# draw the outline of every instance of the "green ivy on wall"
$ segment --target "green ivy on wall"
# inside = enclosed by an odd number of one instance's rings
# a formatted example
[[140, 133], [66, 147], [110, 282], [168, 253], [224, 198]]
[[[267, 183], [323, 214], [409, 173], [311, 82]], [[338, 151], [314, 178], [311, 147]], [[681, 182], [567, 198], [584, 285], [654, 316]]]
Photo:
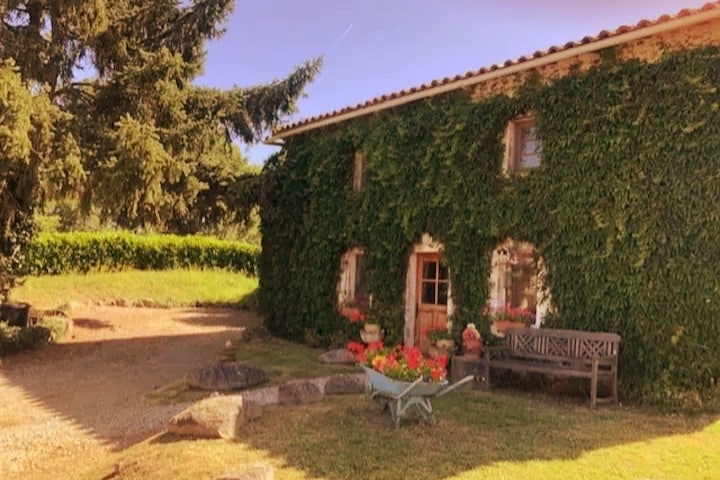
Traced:
[[[490, 328], [481, 313], [487, 302], [491, 251], [507, 237], [532, 242], [543, 257], [555, 310], [547, 326], [616, 332], [622, 335], [621, 391], [628, 398], [668, 404], [696, 405], [717, 392], [720, 363], [720, 50], [711, 48], [668, 54], [658, 63], [624, 62], [606, 54], [602, 65], [588, 72], [574, 73], [549, 85], [529, 81], [513, 97], [497, 96], [474, 103], [465, 92], [450, 93], [292, 137], [283, 152], [265, 165], [262, 207], [261, 305], [269, 328], [278, 335], [326, 345], [347, 338], [347, 323], [336, 313], [336, 290], [342, 253], [355, 245], [365, 248], [367, 280], [376, 306], [383, 311], [389, 340], [402, 339], [406, 266], [412, 247], [427, 232], [443, 244], [451, 271], [458, 321], [479, 323], [486, 336]], [[510, 120], [532, 110], [542, 146], [542, 166], [526, 176], [502, 177], [503, 131]], [[364, 153], [368, 177], [362, 192], [352, 192], [353, 154], [360, 148]]]

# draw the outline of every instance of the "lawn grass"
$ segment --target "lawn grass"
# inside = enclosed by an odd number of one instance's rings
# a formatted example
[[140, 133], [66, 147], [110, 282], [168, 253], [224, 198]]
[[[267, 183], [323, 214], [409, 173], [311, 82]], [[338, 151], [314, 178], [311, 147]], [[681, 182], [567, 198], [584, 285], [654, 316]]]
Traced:
[[[501, 480], [510, 479], [535, 480], [555, 479], [712, 480], [720, 478], [720, 418], [717, 414], [673, 415], [631, 407], [602, 407], [595, 411], [588, 409], [586, 398], [572, 398], [498, 389], [489, 394], [466, 387], [434, 401], [438, 424], [430, 427], [410, 417], [398, 431], [391, 428], [389, 416], [365, 395], [332, 396], [309, 406], [267, 406], [262, 417], [244, 427], [241, 441], [179, 439], [160, 435], [120, 451], [70, 462], [65, 458], [44, 458], [54, 478], [93, 479], [108, 477], [119, 464], [121, 473], [113, 478], [134, 479], [209, 479], [246, 462], [268, 461], [275, 467], [277, 480], [393, 479]], [[29, 278], [27, 284], [13, 292], [13, 298], [46, 309], [73, 301], [148, 300], [159, 303], [166, 301], [176, 305], [236, 303], [253, 293], [258, 280], [230, 272], [185, 271], [133, 272]], [[265, 368], [274, 384], [293, 378], [316, 377], [353, 369], [316, 363], [318, 350], [279, 340], [238, 344], [237, 358]], [[164, 403], [190, 399], [170, 385]]]
[[70, 274], [50, 276], [32, 276], [27, 278], [24, 284], [11, 292], [11, 300], [27, 302], [37, 308], [46, 309], [53, 309], [72, 302], [98, 302], [105, 303], [123, 300], [129, 304], [144, 301], [156, 306], [233, 305], [242, 305], [252, 300], [258, 285], [258, 279], [243, 274], [220, 270], [195, 270], [178, 269], [163, 271], [143, 271], [137, 270], [83, 274]]
[[[325, 364], [317, 362], [317, 357], [326, 350], [312, 348], [279, 339], [273, 339], [266, 341], [255, 341], [244, 343], [240, 343], [235, 352], [235, 360], [249, 363], [265, 370], [268, 376], [268, 383], [263, 386], [280, 384], [293, 379], [313, 378], [342, 373], [359, 373], [356, 366], [344, 364]], [[154, 403], [161, 404], [171, 404], [189, 401], [196, 401], [209, 395], [207, 391], [190, 388], [185, 381], [181, 380], [164, 386], [148, 394], [147, 398]]]
[[720, 479], [720, 418], [709, 415], [665, 415], [632, 408], [604, 408], [593, 412], [580, 400], [567, 400], [536, 394], [497, 392], [490, 394], [467, 389], [435, 400], [438, 425], [428, 426], [412, 417], [398, 430], [392, 429], [387, 415], [365, 395], [329, 397], [319, 404], [296, 407], [268, 406], [262, 418], [248, 425], [241, 441], [197, 440], [157, 437], [111, 456], [106, 464], [75, 472], [78, 478], [99, 478], [112, 471], [114, 463], [123, 464], [122, 478], [147, 480], [165, 478], [190, 479], [215, 477], [227, 470], [247, 462], [266, 461], [274, 465], [277, 479], [420, 479], [581, 479], [596, 480], [619, 479]]
[[326, 350], [312, 348], [279, 339], [273, 339], [266, 342], [255, 342], [241, 343], [236, 350], [236, 360], [251, 363], [262, 368], [267, 372], [271, 384], [279, 384], [292, 379], [320, 377], [340, 373], [359, 373], [358, 368], [352, 365], [332, 364], [325, 364], [317, 362], [317, 357]]

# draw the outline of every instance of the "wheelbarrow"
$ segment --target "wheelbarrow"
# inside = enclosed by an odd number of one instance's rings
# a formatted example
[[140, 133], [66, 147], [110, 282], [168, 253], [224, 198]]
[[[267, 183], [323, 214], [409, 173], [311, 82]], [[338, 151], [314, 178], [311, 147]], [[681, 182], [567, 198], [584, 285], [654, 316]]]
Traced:
[[371, 398], [379, 402], [384, 410], [388, 410], [395, 428], [399, 427], [401, 418], [412, 409], [420, 413], [424, 420], [431, 425], [436, 423], [432, 403], [432, 399], [446, 394], [458, 387], [473, 380], [473, 376], [469, 375], [454, 383], [445, 382], [437, 383], [424, 382], [422, 377], [412, 382], [407, 382], [391, 379], [377, 371], [362, 365], [371, 386]]

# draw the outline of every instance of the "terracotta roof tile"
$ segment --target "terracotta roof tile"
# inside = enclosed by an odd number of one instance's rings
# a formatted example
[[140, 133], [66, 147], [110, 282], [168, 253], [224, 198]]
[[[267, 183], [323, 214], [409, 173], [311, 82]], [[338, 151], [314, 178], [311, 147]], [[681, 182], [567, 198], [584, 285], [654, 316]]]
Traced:
[[696, 9], [684, 9], [673, 15], [663, 15], [654, 20], [643, 19], [631, 26], [623, 25], [611, 31], [603, 30], [594, 36], [586, 36], [578, 41], [570, 41], [561, 46], [551, 46], [546, 51], [538, 50], [529, 56], [522, 56], [515, 60], [509, 59], [501, 65], [495, 64], [451, 77], [445, 77], [440, 80], [434, 80], [429, 84], [424, 83], [420, 85], [370, 99], [353, 107], [347, 107], [304, 119], [282, 126], [273, 132], [274, 137], [299, 127], [310, 126], [316, 122], [365, 108], [374, 106], [384, 102], [440, 86], [449, 84], [512, 66], [527, 61], [531, 58], [536, 59], [598, 41], [612, 37], [636, 31], [684, 17], [712, 10], [720, 10], [720, 1], [715, 1], [706, 4]]

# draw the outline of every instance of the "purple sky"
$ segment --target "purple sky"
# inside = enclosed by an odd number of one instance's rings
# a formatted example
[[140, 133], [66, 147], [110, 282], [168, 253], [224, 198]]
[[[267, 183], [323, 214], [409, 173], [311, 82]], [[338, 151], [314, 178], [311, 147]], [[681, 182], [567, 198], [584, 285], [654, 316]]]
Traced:
[[[320, 74], [307, 90], [307, 98], [300, 100], [296, 120], [362, 102], [370, 98], [493, 64], [558, 45], [625, 24], [634, 24], [643, 18], [654, 19], [664, 14], [674, 14], [683, 8], [697, 8], [707, 2], [702, 0], [238, 0], [224, 37], [209, 44], [205, 73], [195, 83], [222, 88], [259, 84], [283, 77], [305, 59], [323, 55], [325, 62]], [[276, 147], [259, 146], [244, 150], [252, 163], [261, 164]]]

